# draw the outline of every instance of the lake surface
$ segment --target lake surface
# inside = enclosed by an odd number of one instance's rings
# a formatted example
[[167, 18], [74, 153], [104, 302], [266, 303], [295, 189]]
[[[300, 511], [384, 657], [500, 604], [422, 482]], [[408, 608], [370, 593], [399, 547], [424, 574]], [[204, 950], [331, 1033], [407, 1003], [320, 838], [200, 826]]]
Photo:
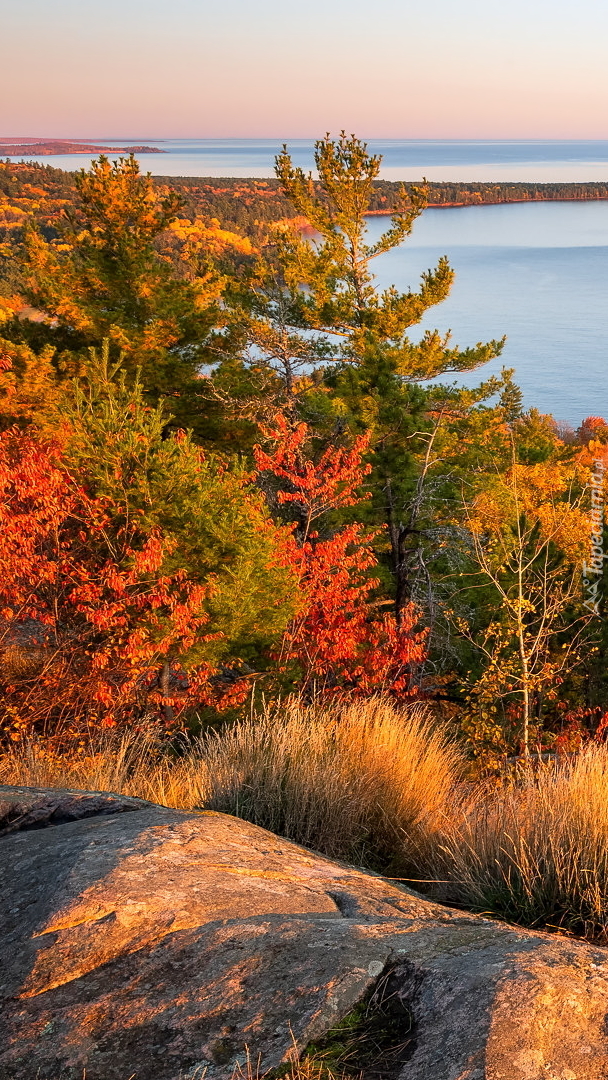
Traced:
[[[424, 175], [430, 180], [485, 181], [608, 181], [608, 141], [506, 140], [382, 140], [368, 139], [369, 151], [383, 156], [382, 176], [387, 179], [408, 180], [420, 179]], [[274, 157], [286, 141], [295, 162], [308, 170], [313, 164], [313, 140], [281, 138], [272, 139], [188, 140], [140, 138], [119, 141], [91, 136], [88, 140], [115, 147], [118, 154], [123, 145], [154, 145], [165, 153], [138, 155], [142, 168], [156, 175], [272, 177]], [[88, 155], [54, 155], [30, 158], [65, 169], [88, 168], [92, 158]]]
[[[560, 202], [427, 210], [416, 224], [409, 242], [378, 259], [375, 266], [380, 285], [396, 284], [400, 289], [417, 287], [420, 273], [436, 264], [439, 257], [445, 253], [457, 274], [450, 297], [427, 314], [419, 329], [452, 330], [454, 343], [462, 347], [506, 335], [508, 340], [501, 357], [469, 374], [451, 378], [471, 387], [503, 366], [516, 368], [515, 378], [524, 392], [525, 403], [577, 427], [586, 415], [608, 415], [608, 202]], [[370, 237], [376, 237], [386, 226], [386, 219], [371, 218]], [[419, 328], [412, 328], [410, 336], [417, 341]]]
[[[504, 365], [514, 367], [527, 403], [577, 426], [586, 415], [608, 415], [608, 202], [563, 202], [428, 210], [417, 223], [409, 243], [377, 261], [380, 283], [415, 288], [421, 271], [436, 264], [439, 255], [446, 253], [458, 275], [450, 298], [430, 313], [421, 326], [453, 331], [453, 342], [463, 346], [508, 334], [508, 341], [501, 359], [457, 380], [470, 386]], [[474, 181], [608, 181], [608, 141], [452, 140], [369, 140], [370, 151], [384, 155], [382, 175], [388, 179], [420, 179]], [[270, 177], [282, 139], [232, 140], [144, 140], [138, 137], [128, 141], [133, 144], [144, 142], [162, 147], [168, 153], [139, 156], [143, 169], [159, 175]], [[312, 140], [287, 140], [295, 162], [305, 168], [312, 167]], [[88, 167], [91, 159], [85, 154], [35, 159], [67, 169]], [[372, 237], [387, 225], [384, 218], [370, 220]], [[94, 140], [110, 146], [114, 140], [101, 137]]]

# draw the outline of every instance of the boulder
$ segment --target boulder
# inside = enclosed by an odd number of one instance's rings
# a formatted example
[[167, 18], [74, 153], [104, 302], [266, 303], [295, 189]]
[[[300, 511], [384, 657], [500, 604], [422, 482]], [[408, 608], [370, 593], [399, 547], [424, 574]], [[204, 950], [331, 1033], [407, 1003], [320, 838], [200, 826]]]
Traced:
[[112, 794], [0, 788], [0, 818], [6, 829], [0, 841], [2, 930], [0, 1080], [83, 1080], [138, 1080], [225, 1080], [248, 1055], [260, 1073], [275, 1068], [325, 1034], [366, 996], [372, 995], [368, 1011], [386, 994], [399, 1005], [398, 1052], [384, 1074], [409, 1080], [603, 1080], [608, 1076], [608, 953], [598, 947], [554, 935], [524, 931], [437, 905], [390, 881], [322, 857], [238, 819], [211, 812], [180, 812]]

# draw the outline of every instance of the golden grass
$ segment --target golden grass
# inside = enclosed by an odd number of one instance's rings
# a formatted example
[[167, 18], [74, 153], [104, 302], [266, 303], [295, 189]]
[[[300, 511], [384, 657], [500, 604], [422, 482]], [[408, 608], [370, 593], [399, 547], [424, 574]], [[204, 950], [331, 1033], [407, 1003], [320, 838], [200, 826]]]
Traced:
[[204, 807], [234, 814], [333, 857], [375, 868], [416, 873], [419, 854], [443, 825], [460, 761], [457, 751], [433, 725], [423, 707], [416, 705], [400, 710], [382, 698], [326, 708], [301, 706], [295, 699], [216, 732], [204, 735], [177, 757], [161, 753], [152, 736], [140, 735], [135, 739], [96, 733], [69, 756], [52, 755], [43, 741], [20, 742], [0, 758], [0, 783], [44, 787], [61, 787], [121, 793], [180, 808]]
[[608, 940], [608, 748], [594, 745], [570, 760], [523, 769], [513, 783], [498, 790], [482, 792], [457, 815], [436, 850], [433, 864], [436, 876], [450, 881], [442, 896], [474, 910], [489, 912], [525, 925], [557, 927], [600, 940]]
[[152, 733], [143, 733], [136, 736], [95, 731], [84, 737], [70, 754], [54, 752], [43, 738], [25, 739], [15, 743], [0, 756], [0, 784], [49, 788], [67, 788], [79, 790], [111, 792], [143, 798], [165, 806], [188, 809], [199, 806], [206, 793], [206, 774], [204, 766], [195, 750], [189, 749], [181, 758], [163, 751]]
[[234, 814], [327, 855], [389, 874], [426, 882], [435, 898], [531, 926], [553, 926], [608, 942], [608, 749], [597, 745], [566, 761], [522, 768], [511, 782], [492, 788], [458, 784], [463, 759], [419, 704], [400, 709], [381, 698], [333, 707], [304, 706], [295, 699], [184, 745], [182, 754], [169, 753], [149, 735], [94, 734], [69, 756], [53, 754], [43, 740], [16, 743], [0, 757], [0, 784], [118, 792], [182, 809], [208, 808]]
[[416, 873], [421, 853], [444, 824], [461, 761], [458, 751], [432, 723], [425, 708], [419, 705], [399, 709], [382, 697], [334, 707], [302, 706], [296, 700], [208, 737], [201, 748], [208, 771], [210, 789], [204, 804], [209, 808], [237, 815], [330, 856], [373, 868]]

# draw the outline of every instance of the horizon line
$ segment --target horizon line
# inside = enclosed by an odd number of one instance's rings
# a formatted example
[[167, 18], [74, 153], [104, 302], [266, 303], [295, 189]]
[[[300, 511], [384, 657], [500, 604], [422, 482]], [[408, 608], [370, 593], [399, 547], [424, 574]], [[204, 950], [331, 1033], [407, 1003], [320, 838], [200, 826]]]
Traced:
[[[79, 142], [107, 141], [125, 143], [144, 142], [163, 142], [183, 140], [190, 141], [226, 142], [239, 141], [276, 141], [282, 143], [286, 141], [315, 142], [324, 136], [315, 135], [250, 135], [153, 135], [124, 137], [116, 135], [95, 136], [41, 135], [4, 135], [0, 136], [0, 143], [64, 141]], [[416, 136], [361, 135], [357, 137], [364, 141], [403, 142], [462, 142], [501, 143], [576, 142], [584, 143], [597, 142], [608, 142], [608, 136], [581, 137], [565, 136], [460, 136], [448, 135], [428, 137]]]

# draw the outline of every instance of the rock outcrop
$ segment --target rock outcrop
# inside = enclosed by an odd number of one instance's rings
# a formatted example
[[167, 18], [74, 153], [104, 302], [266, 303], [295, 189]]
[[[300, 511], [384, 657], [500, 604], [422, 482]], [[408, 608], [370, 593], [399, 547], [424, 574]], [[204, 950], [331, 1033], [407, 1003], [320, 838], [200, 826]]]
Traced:
[[145, 1080], [225, 1080], [248, 1049], [262, 1071], [274, 1068], [326, 1032], [378, 983], [387, 978], [404, 1008], [403, 1037], [409, 1051], [400, 1064], [401, 1080], [605, 1080], [608, 1076], [608, 952], [584, 943], [516, 929], [437, 905], [382, 878], [333, 862], [241, 821], [220, 814], [175, 811], [119, 796], [0, 788], [2, 930], [0, 1080], [83, 1080]]

